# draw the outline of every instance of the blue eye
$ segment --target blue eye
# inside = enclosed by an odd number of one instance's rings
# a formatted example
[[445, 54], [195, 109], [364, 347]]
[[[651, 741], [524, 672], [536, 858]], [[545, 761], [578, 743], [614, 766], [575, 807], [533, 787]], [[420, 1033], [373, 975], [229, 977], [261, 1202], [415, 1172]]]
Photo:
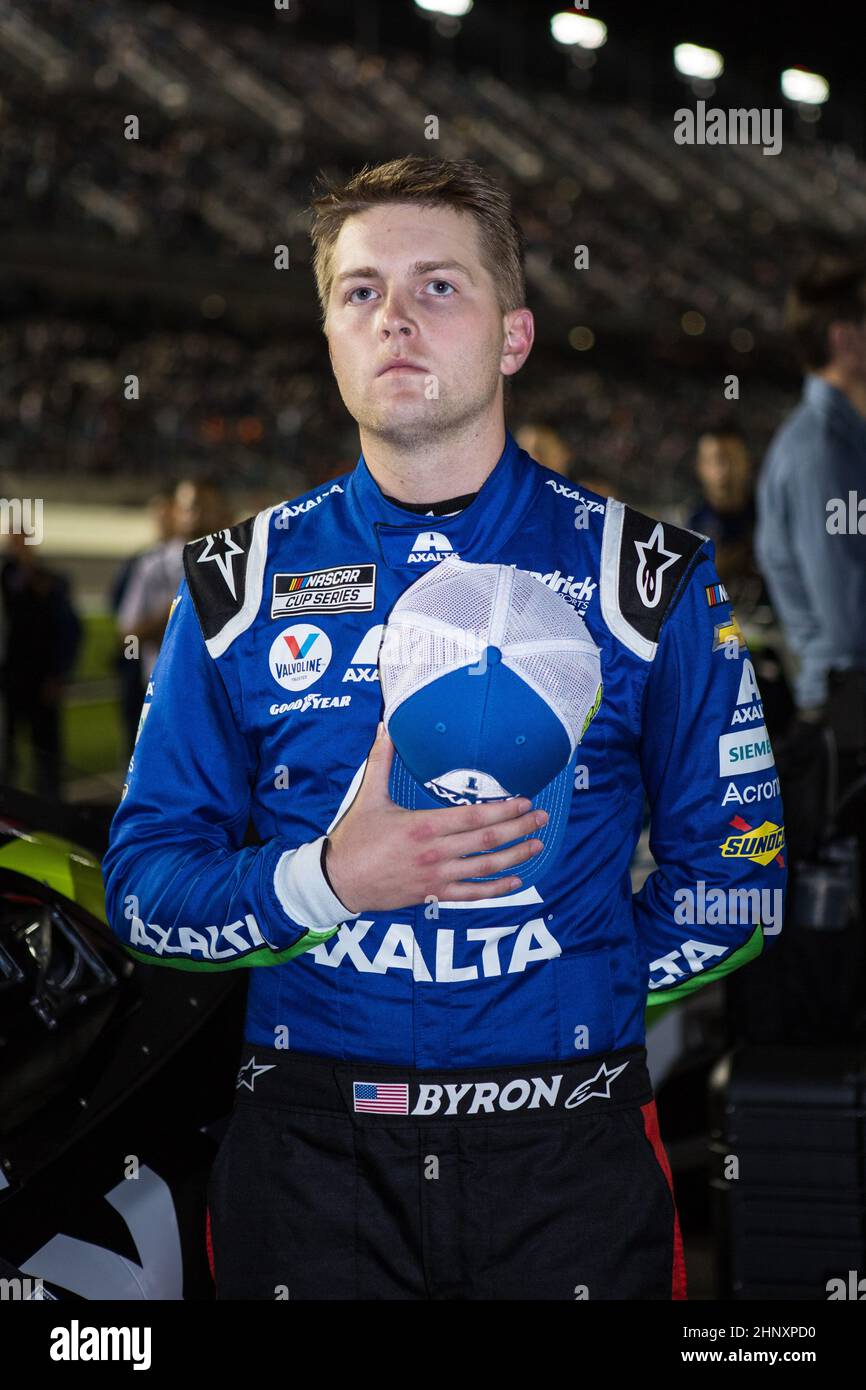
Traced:
[[368, 301], [353, 301], [353, 296], [361, 292], [367, 291], [372, 293], [372, 287], [366, 286], [356, 288], [347, 295], [347, 302], [370, 302]]
[[[443, 280], [435, 280], [427, 283], [431, 285], [444, 286], [449, 290], [453, 292], [454, 290], [454, 286]], [[451, 295], [438, 295], [438, 294], [433, 297], [451, 297]]]

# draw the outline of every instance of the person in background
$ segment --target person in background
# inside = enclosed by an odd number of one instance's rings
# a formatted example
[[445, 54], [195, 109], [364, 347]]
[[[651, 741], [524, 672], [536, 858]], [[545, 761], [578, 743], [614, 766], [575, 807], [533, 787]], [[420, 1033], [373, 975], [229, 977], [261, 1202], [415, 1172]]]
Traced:
[[[142, 678], [140, 657], [126, 656], [120, 643], [113, 659], [119, 682], [120, 702], [126, 749], [124, 761], [128, 761], [134, 745], [138, 722], [145, 691], [145, 684]], [[174, 535], [174, 495], [176, 485], [166, 485], [151, 496], [148, 503], [157, 538], [156, 547], [162, 547]], [[116, 573], [108, 597], [109, 612], [116, 618], [132, 577], [139, 563], [153, 548], [132, 555], [120, 565]]]
[[858, 778], [866, 760], [866, 519], [851, 521], [850, 499], [866, 498], [866, 260], [819, 257], [798, 277], [788, 296], [785, 319], [805, 378], [801, 402], [773, 436], [759, 479], [756, 553], [774, 606], [799, 665], [795, 687], [799, 731], [829, 725], [835, 736], [843, 782]]
[[228, 527], [230, 519], [223, 490], [218, 480], [211, 478], [181, 480], [175, 490], [172, 511], [172, 534], [138, 560], [116, 613], [117, 628], [122, 641], [132, 635], [137, 636], [142, 678], [146, 686], [152, 674], [169, 614], [169, 610], [183, 574], [182, 554], [186, 542]]
[[753, 548], [755, 523], [754, 476], [753, 462], [743, 431], [732, 421], [707, 427], [697, 440], [695, 471], [702, 490], [702, 501], [686, 522], [688, 528], [707, 536], [714, 542], [717, 570], [740, 617], [766, 599], [763, 582], [755, 561]]
[[569, 478], [574, 457], [574, 452], [560, 433], [553, 427], [540, 423], [527, 422], [514, 432], [518, 445], [544, 466]]
[[8, 535], [8, 555], [0, 571], [0, 589], [5, 619], [6, 641], [2, 673], [2, 695], [4, 708], [1, 781], [14, 786], [18, 770], [18, 741], [23, 729], [29, 728], [34, 764], [34, 791], [40, 796], [56, 800], [62, 798], [63, 759], [61, 717], [66, 682], [75, 664], [81, 643], [82, 625], [72, 603], [67, 578], [47, 568], [21, 532]]

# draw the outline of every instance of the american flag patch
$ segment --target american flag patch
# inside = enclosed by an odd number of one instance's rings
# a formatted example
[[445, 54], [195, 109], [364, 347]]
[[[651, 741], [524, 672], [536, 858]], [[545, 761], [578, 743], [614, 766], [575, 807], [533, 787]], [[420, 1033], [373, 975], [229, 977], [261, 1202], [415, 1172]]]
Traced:
[[408, 1114], [408, 1085], [399, 1083], [376, 1083], [355, 1081], [353, 1085], [353, 1105], [356, 1112]]
[[724, 585], [720, 583], [715, 585], [705, 586], [705, 589], [708, 605], [712, 607], [722, 603], [730, 601], [727, 591]]

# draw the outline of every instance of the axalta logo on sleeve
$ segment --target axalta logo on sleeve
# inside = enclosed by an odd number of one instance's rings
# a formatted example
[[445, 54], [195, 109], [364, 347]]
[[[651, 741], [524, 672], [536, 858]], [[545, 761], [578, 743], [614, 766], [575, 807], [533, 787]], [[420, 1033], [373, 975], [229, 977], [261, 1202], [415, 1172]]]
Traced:
[[409, 552], [406, 560], [410, 563], [428, 563], [441, 560], [449, 556], [459, 558], [458, 553], [454, 551], [450, 542], [445, 534], [435, 531], [426, 531], [419, 533]]
[[751, 773], [775, 766], [771, 743], [765, 725], [761, 725], [738, 733], [731, 733], [720, 736], [718, 741], [719, 757], [719, 776], [733, 776]]
[[743, 658], [743, 665], [737, 697], [737, 707], [734, 712], [731, 721], [732, 725], [751, 723], [758, 719], [763, 720], [764, 714], [758, 686], [752, 662], [747, 658]]
[[577, 489], [571, 488], [552, 479], [547, 479], [545, 485], [551, 487], [555, 493], [581, 504], [588, 513], [605, 514], [605, 508], [603, 503], [587, 498]]
[[347, 962], [360, 972], [382, 974], [394, 969], [409, 970], [418, 983], [451, 983], [524, 972], [528, 965], [558, 957], [561, 953], [561, 947], [540, 917], [521, 925], [465, 928], [471, 963], [458, 965], [454, 960], [456, 931], [439, 927], [435, 934], [435, 946], [427, 948], [427, 960], [410, 924], [391, 923], [372, 957], [362, 949], [361, 943], [375, 925], [374, 920], [361, 918], [352, 923], [345, 923], [334, 937], [305, 953], [299, 960], [313, 959], [318, 965], [336, 968]]
[[649, 979], [648, 986], [651, 991], [672, 987], [682, 982], [688, 975], [702, 972], [708, 964], [712, 965], [729, 952], [726, 946], [689, 939], [678, 948], [651, 962], [648, 968], [651, 974], [661, 970], [665, 972], [660, 979]]
[[174, 954], [193, 957], [200, 956], [203, 960], [212, 961], [231, 960], [270, 945], [262, 936], [255, 917], [248, 912], [244, 917], [220, 928], [214, 925], [198, 929], [189, 927], [165, 928], [156, 923], [146, 922], [134, 915], [130, 920], [129, 945], [159, 956]]
[[343, 488], [339, 484], [335, 483], [324, 492], [304, 501], [293, 504], [286, 503], [277, 507], [274, 512], [273, 523], [276, 529], [286, 529], [289, 520], [311, 510], [333, 494], [343, 492]]

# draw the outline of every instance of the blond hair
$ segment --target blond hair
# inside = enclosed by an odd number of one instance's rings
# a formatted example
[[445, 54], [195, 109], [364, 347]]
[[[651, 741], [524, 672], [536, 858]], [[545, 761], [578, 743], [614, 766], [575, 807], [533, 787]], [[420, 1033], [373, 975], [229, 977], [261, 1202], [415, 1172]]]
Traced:
[[474, 217], [478, 230], [481, 261], [493, 280], [500, 308], [503, 313], [525, 306], [525, 237], [512, 211], [510, 195], [477, 164], [470, 160], [452, 161], [415, 154], [374, 166], [365, 166], [344, 185], [331, 185], [321, 178], [321, 191], [312, 201], [313, 224], [310, 232], [314, 250], [313, 265], [323, 325], [326, 315], [334, 271], [332, 251], [345, 220], [374, 206], [398, 202], [447, 207]]

